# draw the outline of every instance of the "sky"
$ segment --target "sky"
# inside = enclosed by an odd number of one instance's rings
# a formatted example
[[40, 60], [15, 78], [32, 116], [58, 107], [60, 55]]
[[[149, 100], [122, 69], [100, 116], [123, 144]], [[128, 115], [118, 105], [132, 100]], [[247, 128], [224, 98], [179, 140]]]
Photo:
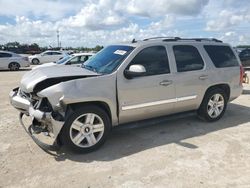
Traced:
[[154, 0], [53, 0], [0, 0], [0, 44], [16, 41], [23, 43], [37, 43], [41, 46], [57, 46], [56, 30], [60, 31], [60, 40], [63, 47], [76, 47], [80, 46], [93, 47], [97, 45], [107, 45], [118, 42], [129, 41], [133, 39], [140, 40], [150, 37], [162, 36], [177, 37], [208, 37], [217, 38], [234, 45], [240, 45], [250, 44], [250, 0]]

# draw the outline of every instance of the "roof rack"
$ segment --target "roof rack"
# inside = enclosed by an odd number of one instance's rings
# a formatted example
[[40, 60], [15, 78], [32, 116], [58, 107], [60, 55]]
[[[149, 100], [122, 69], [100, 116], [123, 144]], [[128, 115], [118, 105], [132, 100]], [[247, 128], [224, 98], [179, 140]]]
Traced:
[[150, 38], [147, 38], [142, 41], [146, 41], [160, 39], [164, 39], [162, 40], [168, 42], [175, 41], [195, 41], [200, 42], [205, 41], [220, 42], [220, 43], [224, 42], [215, 38], [188, 38], [172, 37], [154, 37]]
[[[175, 37], [176, 40], [173, 41], [194, 41], [200, 42], [205, 41], [209, 41], [222, 43], [224, 41], [219, 40], [215, 38], [183, 38]], [[168, 40], [170, 39], [165, 39], [162, 41], [172, 41], [174, 40], [172, 39]]]
[[151, 38], [147, 38], [142, 41], [154, 40], [159, 39], [170, 40], [174, 41], [180, 39], [179, 37], [153, 37]]

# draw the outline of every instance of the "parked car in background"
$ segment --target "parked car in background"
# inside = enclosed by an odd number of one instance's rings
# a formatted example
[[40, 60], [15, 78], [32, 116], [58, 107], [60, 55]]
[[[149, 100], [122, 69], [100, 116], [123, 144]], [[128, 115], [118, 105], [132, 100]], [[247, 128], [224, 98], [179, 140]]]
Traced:
[[83, 63], [88, 60], [88, 59], [94, 55], [94, 53], [77, 53], [70, 55], [66, 56], [63, 58], [55, 62], [52, 62], [44, 64], [34, 67], [32, 68], [35, 69], [45, 67], [61, 65], [67, 65], [76, 66], [80, 67], [82, 64]]
[[105, 48], [83, 64], [81, 68], [69, 66], [47, 67], [31, 71], [25, 74], [21, 81], [19, 88], [15, 88], [10, 94], [10, 100], [12, 105], [21, 112], [20, 117], [24, 114], [33, 117], [33, 123], [30, 128], [37, 134], [45, 132], [59, 142], [76, 151], [89, 152], [99, 148], [107, 138], [113, 126], [186, 111], [196, 111], [199, 117], [208, 122], [216, 121], [222, 118], [228, 103], [238, 97], [242, 93], [243, 70], [235, 51], [228, 45], [216, 39], [185, 39], [177, 38], [155, 38], [112, 45]]
[[0, 69], [8, 69], [14, 71], [20, 70], [18, 69], [21, 67], [29, 67], [30, 65], [29, 60], [28, 62], [28, 57], [24, 57], [18, 54], [12, 52], [4, 51], [0, 51]]
[[59, 61], [57, 60], [64, 58], [62, 57], [68, 56], [68, 54], [64, 52], [58, 51], [46, 51], [40, 54], [33, 55], [28, 57], [30, 62], [30, 63], [35, 64], [40, 64], [52, 62]]
[[246, 49], [242, 50], [239, 54], [239, 57], [244, 68], [250, 68], [250, 49]]

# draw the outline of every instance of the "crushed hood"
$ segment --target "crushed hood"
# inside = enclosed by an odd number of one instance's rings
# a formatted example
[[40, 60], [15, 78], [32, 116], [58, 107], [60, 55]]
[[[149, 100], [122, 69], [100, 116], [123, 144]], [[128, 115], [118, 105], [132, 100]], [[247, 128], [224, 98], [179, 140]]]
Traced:
[[33, 92], [34, 92], [34, 88], [36, 90], [40, 90], [58, 83], [70, 80], [77, 79], [99, 75], [99, 74], [88, 70], [83, 68], [70, 66], [49, 66], [47, 67], [43, 67], [29, 71], [23, 77], [21, 81], [20, 87], [23, 91], [28, 93]]

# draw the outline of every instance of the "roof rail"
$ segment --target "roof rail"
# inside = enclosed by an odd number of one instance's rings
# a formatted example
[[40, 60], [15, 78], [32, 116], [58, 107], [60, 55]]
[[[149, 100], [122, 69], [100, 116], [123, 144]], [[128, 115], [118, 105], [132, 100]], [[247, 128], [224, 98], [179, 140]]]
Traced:
[[174, 41], [180, 39], [179, 37], [153, 37], [151, 38], [147, 38], [142, 41], [154, 40], [159, 39], [170, 40]]
[[175, 37], [175, 38], [168, 40], [170, 39], [165, 39], [162, 41], [168, 41], [166, 42], [171, 41], [195, 41], [199, 42], [206, 41], [210, 41], [222, 43], [223, 41], [213, 38], [183, 38]]

